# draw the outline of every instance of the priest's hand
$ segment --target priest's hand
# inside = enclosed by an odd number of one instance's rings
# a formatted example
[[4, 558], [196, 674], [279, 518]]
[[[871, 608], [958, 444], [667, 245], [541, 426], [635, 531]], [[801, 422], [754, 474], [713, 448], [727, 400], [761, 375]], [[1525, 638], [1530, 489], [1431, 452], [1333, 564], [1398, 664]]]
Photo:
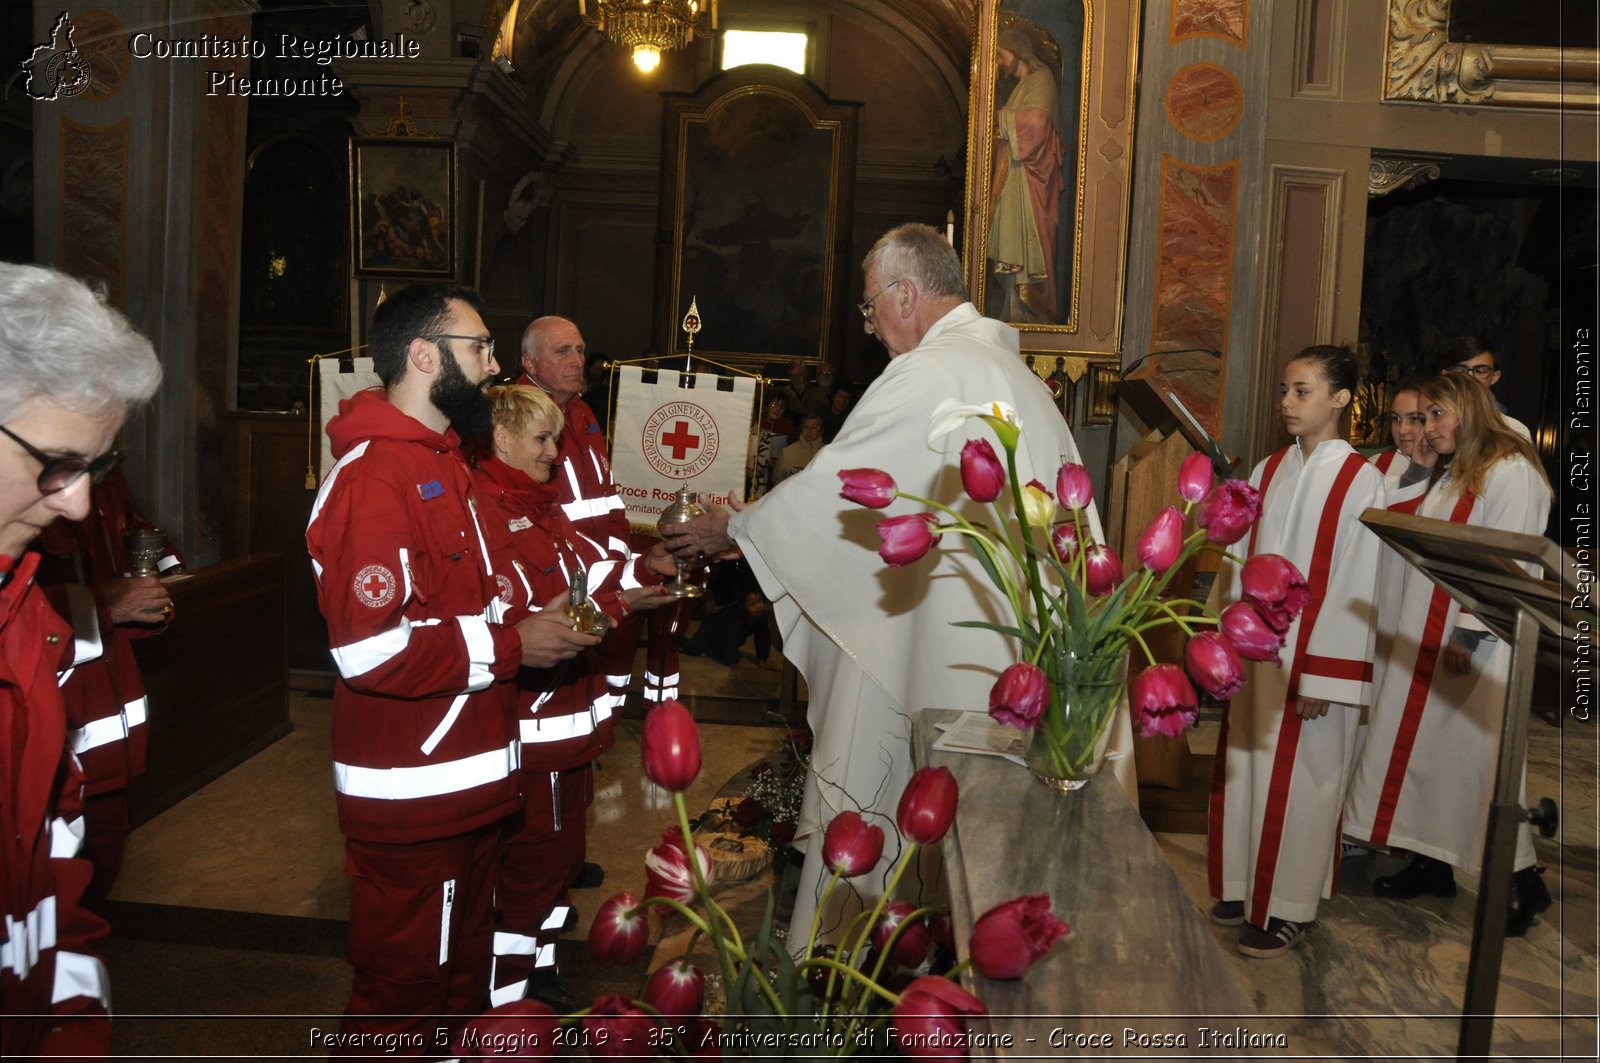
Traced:
[[548, 668], [574, 657], [583, 650], [599, 643], [601, 638], [576, 630], [572, 620], [565, 615], [566, 596], [562, 595], [545, 604], [542, 610], [519, 622], [515, 628], [522, 640], [522, 665], [536, 668]]
[[730, 512], [721, 506], [713, 504], [707, 508], [705, 513], [687, 522], [662, 527], [660, 531], [669, 550], [678, 557], [691, 562], [722, 556], [738, 556], [738, 551], [727, 531]]

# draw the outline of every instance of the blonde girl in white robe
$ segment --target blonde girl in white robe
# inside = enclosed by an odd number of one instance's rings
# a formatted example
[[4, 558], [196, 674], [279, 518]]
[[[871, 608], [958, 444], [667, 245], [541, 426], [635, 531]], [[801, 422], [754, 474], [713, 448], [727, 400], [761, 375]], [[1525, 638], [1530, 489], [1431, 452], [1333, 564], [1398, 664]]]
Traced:
[[[1244, 924], [1237, 949], [1244, 955], [1266, 959], [1289, 951], [1316, 917], [1320, 899], [1331, 895], [1338, 869], [1340, 811], [1356, 752], [1357, 729], [1370, 692], [1379, 539], [1358, 522], [1366, 508], [1384, 505], [1383, 475], [1340, 437], [1340, 422], [1359, 381], [1359, 368], [1347, 347], [1310, 347], [1284, 368], [1279, 409], [1296, 442], [1257, 465], [1251, 481], [1263, 494], [1263, 512], [1249, 540], [1249, 553], [1277, 553], [1289, 559], [1306, 578], [1312, 601], [1286, 631], [1281, 668], [1271, 662], [1246, 662], [1246, 685], [1232, 699], [1225, 716], [1211, 795], [1208, 854], [1214, 923], [1230, 926]], [[1229, 565], [1219, 576], [1222, 602], [1240, 600], [1239, 569]]]
[[[1509, 649], [1417, 569], [1406, 570], [1397, 633], [1374, 705], [1369, 735], [1347, 801], [1345, 833], [1375, 844], [1397, 846], [1417, 854], [1407, 869], [1374, 881], [1375, 895], [1396, 899], [1455, 894], [1453, 868], [1479, 875], [1496, 766], [1510, 656]], [[1426, 440], [1446, 464], [1418, 509], [1420, 516], [1527, 534], [1543, 534], [1551, 500], [1551, 490], [1531, 445], [1504, 422], [1487, 389], [1466, 375], [1446, 374], [1422, 385]], [[1518, 829], [1508, 936], [1523, 934], [1535, 915], [1549, 906], [1550, 896], [1537, 873], [1531, 835], [1525, 822]]]

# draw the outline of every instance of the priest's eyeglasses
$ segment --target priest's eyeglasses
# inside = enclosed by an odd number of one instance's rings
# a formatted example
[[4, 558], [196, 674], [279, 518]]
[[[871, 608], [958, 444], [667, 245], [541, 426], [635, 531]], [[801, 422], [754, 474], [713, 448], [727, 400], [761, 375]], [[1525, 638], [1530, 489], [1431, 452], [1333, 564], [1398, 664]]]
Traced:
[[66, 490], [87, 474], [93, 483], [101, 483], [123, 459], [121, 452], [113, 450], [92, 459], [75, 456], [52, 456], [43, 452], [1, 424], [0, 432], [15, 442], [42, 466], [36, 482], [39, 493], [47, 495]]
[[903, 282], [906, 278], [900, 278], [882, 287], [873, 296], [857, 306], [864, 319], [871, 320], [872, 316], [874, 303], [884, 294], [892, 288]]
[[492, 357], [495, 349], [495, 341], [492, 337], [484, 336], [473, 336], [454, 334], [433, 334], [422, 337], [436, 342], [440, 340], [459, 340], [472, 343], [479, 352]]

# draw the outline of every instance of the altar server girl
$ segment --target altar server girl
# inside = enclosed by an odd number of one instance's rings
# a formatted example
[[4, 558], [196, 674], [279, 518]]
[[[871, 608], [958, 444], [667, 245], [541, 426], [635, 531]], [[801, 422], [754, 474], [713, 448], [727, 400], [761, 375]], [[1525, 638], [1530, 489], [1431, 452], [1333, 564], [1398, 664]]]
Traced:
[[[1373, 882], [1375, 895], [1396, 899], [1455, 894], [1453, 867], [1475, 876], [1480, 874], [1503, 715], [1510, 650], [1419, 571], [1411, 567], [1405, 573], [1396, 635], [1374, 704], [1370, 730], [1348, 798], [1345, 831], [1352, 836], [1416, 853], [1406, 869]], [[1421, 390], [1426, 438], [1445, 466], [1418, 509], [1421, 516], [1524, 534], [1543, 534], [1552, 492], [1531, 445], [1504, 422], [1487, 389], [1466, 375], [1447, 374], [1425, 383]], [[1519, 936], [1552, 901], [1535, 865], [1531, 835], [1525, 822], [1519, 825], [1507, 934]]]
[[[1379, 541], [1358, 519], [1367, 508], [1384, 504], [1383, 475], [1341, 438], [1340, 423], [1359, 383], [1359, 367], [1348, 348], [1314, 345], [1286, 365], [1280, 387], [1280, 413], [1295, 442], [1257, 465], [1250, 480], [1262, 493], [1262, 513], [1247, 543], [1252, 560], [1219, 573], [1221, 601], [1247, 606], [1282, 639], [1281, 666], [1258, 649], [1247, 666], [1246, 684], [1232, 699], [1224, 718], [1210, 800], [1208, 859], [1213, 921], [1226, 927], [1243, 924], [1237, 950], [1258, 959], [1280, 955], [1293, 947], [1316, 917], [1320, 898], [1332, 896], [1338, 872], [1340, 813], [1356, 750], [1358, 724], [1370, 696], [1375, 584]], [[1290, 560], [1305, 581], [1284, 578], [1253, 558], [1273, 552]], [[1296, 620], [1269, 604], [1275, 595], [1304, 608]]]
[[1372, 462], [1384, 476], [1386, 490], [1391, 506], [1395, 501], [1396, 487], [1422, 483], [1425, 489], [1429, 475], [1438, 458], [1427, 443], [1423, 429], [1423, 417], [1420, 407], [1420, 387], [1425, 377], [1413, 376], [1398, 383], [1393, 390], [1389, 408], [1388, 421], [1393, 448], [1375, 455]]

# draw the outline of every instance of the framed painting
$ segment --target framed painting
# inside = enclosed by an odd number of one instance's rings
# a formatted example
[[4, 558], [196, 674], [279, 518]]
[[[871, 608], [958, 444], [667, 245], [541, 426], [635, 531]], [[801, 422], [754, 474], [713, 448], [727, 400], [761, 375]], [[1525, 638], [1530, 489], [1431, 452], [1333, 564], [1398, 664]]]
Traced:
[[825, 360], [840, 345], [845, 315], [836, 311], [845, 288], [847, 243], [842, 228], [851, 216], [858, 105], [830, 102], [805, 79], [771, 67], [742, 67], [712, 79], [694, 95], [667, 95], [664, 108], [659, 257], [655, 333], [659, 352], [684, 352], [687, 343], [679, 325], [692, 302], [698, 307], [701, 329], [695, 340], [695, 353], [736, 364], [800, 358]]
[[1593, 0], [1548, 0], [1542, 3], [1509, 5], [1497, 0], [1435, 0], [1429, 4], [1407, 0], [1388, 0], [1384, 100], [1458, 105], [1557, 108], [1573, 112], [1600, 111], [1600, 50], [1597, 45]]
[[423, 139], [351, 138], [350, 145], [352, 264], [357, 277], [454, 278], [456, 269], [457, 150], [453, 141]]
[[1120, 366], [1108, 363], [1090, 364], [1088, 371], [1087, 401], [1084, 423], [1088, 425], [1108, 425], [1116, 418], [1118, 398], [1117, 385], [1121, 378]]

